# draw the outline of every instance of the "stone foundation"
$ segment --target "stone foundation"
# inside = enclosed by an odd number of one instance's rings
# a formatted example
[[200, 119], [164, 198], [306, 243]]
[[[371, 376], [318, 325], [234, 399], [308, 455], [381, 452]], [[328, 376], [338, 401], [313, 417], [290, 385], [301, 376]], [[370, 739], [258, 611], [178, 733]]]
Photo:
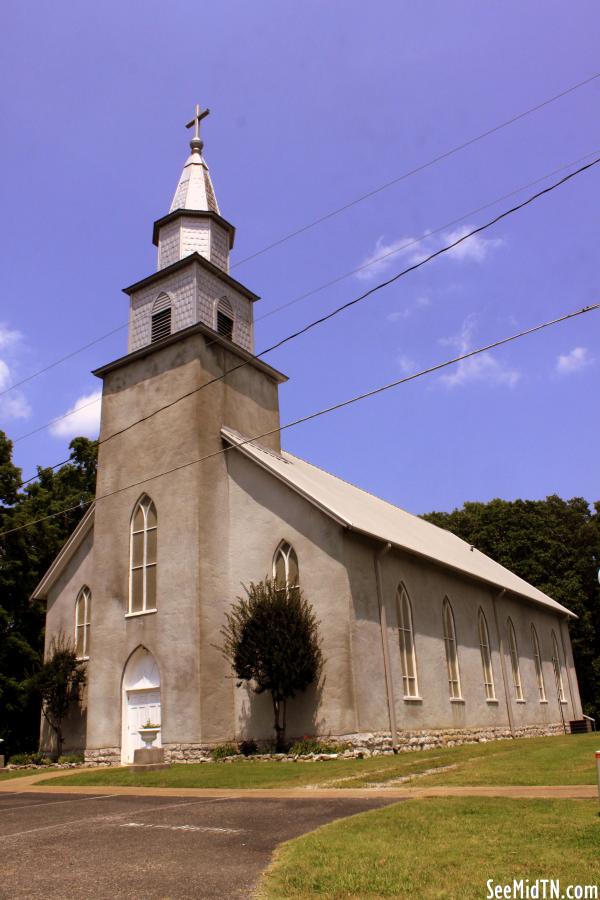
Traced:
[[[517, 729], [513, 735], [508, 727], [497, 727], [462, 729], [447, 729], [408, 731], [397, 732], [397, 752], [409, 752], [500, 740], [558, 735], [564, 733], [562, 722], [548, 725], [532, 725]], [[375, 755], [393, 752], [392, 740], [389, 732], [365, 732], [340, 735], [323, 735], [310, 736], [320, 741], [346, 745], [348, 749], [342, 755], [349, 758], [356, 756]], [[163, 745], [165, 763], [211, 763], [211, 748], [219, 745], [194, 743], [173, 743]], [[85, 764], [103, 766], [121, 765], [121, 749], [112, 747], [85, 751]], [[271, 741], [257, 741], [259, 756], [270, 755]]]
[[84, 756], [85, 763], [89, 765], [104, 766], [117, 766], [121, 765], [121, 747], [109, 747], [96, 749], [86, 750]]

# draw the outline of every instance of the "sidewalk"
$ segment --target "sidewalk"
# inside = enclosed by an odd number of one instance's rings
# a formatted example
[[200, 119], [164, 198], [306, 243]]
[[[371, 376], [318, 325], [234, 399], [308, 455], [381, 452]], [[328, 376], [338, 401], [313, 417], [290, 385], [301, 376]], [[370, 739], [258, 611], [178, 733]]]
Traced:
[[211, 797], [234, 798], [238, 799], [265, 798], [281, 799], [288, 798], [363, 798], [382, 796], [394, 799], [479, 796], [484, 797], [501, 797], [521, 799], [597, 799], [598, 791], [597, 785], [506, 786], [464, 786], [355, 788], [351, 789], [307, 787], [298, 788], [255, 789], [186, 788], [166, 787], [142, 787], [109, 785], [97, 786], [40, 785], [41, 781], [64, 776], [68, 771], [60, 770], [55, 772], [42, 772], [0, 782], [0, 793], [24, 793], [35, 792], [90, 795], [133, 796]]

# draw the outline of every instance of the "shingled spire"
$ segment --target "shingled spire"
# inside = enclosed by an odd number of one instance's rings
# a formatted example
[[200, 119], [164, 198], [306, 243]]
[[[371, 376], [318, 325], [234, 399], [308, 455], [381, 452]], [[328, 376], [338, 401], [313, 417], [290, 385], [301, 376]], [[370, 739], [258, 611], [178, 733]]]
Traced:
[[204, 144], [200, 136], [200, 123], [209, 113], [209, 109], [203, 110], [197, 103], [194, 117], [185, 127], [194, 129], [194, 135], [190, 143], [191, 152], [184, 165], [168, 214], [155, 223], [153, 239], [158, 248], [158, 270], [162, 269], [196, 252], [203, 256], [219, 268], [227, 272], [229, 268], [229, 252], [232, 248], [235, 230], [231, 224], [221, 217], [208, 168], [202, 154]]
[[201, 111], [200, 105], [196, 104], [195, 117], [185, 126], [188, 128], [195, 127], [195, 133], [190, 143], [191, 153], [185, 164], [170, 208], [170, 212], [180, 209], [219, 212], [218, 206], [208, 167], [202, 155], [203, 147], [203, 142], [200, 137], [200, 121], [211, 113], [209, 109]]

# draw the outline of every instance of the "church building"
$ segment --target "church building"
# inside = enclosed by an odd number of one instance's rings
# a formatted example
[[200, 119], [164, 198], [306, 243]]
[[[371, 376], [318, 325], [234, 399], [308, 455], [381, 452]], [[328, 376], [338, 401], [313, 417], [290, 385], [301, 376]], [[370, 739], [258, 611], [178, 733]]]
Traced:
[[271, 575], [280, 585], [300, 585], [318, 620], [325, 664], [320, 681], [288, 705], [288, 736], [342, 737], [358, 745], [411, 746], [461, 740], [562, 732], [583, 716], [568, 630], [569, 610], [459, 538], [285, 451], [280, 444], [278, 390], [287, 377], [254, 355], [254, 306], [260, 297], [228, 273], [236, 229], [220, 212], [198, 132], [203, 114], [197, 106], [191, 148], [168, 212], [153, 224], [158, 270], [124, 289], [129, 299], [128, 353], [94, 371], [103, 386], [96, 498], [33, 594], [47, 603], [46, 646], [61, 633], [72, 637], [88, 672], [82, 703], [74, 705], [65, 728], [65, 752], [84, 751], [88, 761], [128, 763], [142, 743], [140, 730], [148, 721], [160, 727], [156, 739], [167, 761], [193, 760], [219, 743], [248, 739], [265, 742], [273, 737], [271, 700], [239, 687], [219, 649], [225, 614], [244, 585]]

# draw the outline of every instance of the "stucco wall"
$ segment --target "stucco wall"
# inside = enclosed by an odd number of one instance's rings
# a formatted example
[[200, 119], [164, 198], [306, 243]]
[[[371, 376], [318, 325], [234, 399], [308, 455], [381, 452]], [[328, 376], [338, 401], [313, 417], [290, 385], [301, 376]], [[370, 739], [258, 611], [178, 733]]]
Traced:
[[[387, 619], [387, 634], [397, 727], [401, 730], [452, 728], [501, 727], [510, 723], [500, 655], [500, 638], [502, 638], [512, 723], [516, 729], [532, 725], [544, 725], [561, 723], [561, 708], [566, 721], [580, 716], [581, 710], [574, 671], [570, 660], [568, 668], [561, 648], [561, 657], [566, 703], [559, 705], [552, 666], [551, 629], [558, 631], [559, 623], [555, 614], [527, 601], [500, 595], [500, 591], [409, 554], [393, 550], [382, 560], [382, 580]], [[348, 535], [346, 554], [354, 601], [353, 653], [360, 732], [390, 729], [384, 678], [381, 633], [374, 574], [373, 545], [363, 537]], [[402, 582], [411, 600], [420, 700], [405, 700], [402, 686], [396, 593]], [[451, 602], [455, 620], [463, 702], [452, 702], [449, 696], [447, 668], [442, 623], [442, 604], [446, 595]], [[489, 632], [496, 702], [486, 702], [477, 617], [480, 606], [485, 614]], [[518, 645], [524, 702], [517, 702], [514, 693], [505, 622], [510, 615], [514, 624]], [[540, 703], [531, 640], [531, 623], [536, 626], [542, 654], [547, 703]], [[567, 667], [572, 685], [572, 697], [568, 689]], [[494, 597], [497, 609], [498, 630], [494, 610]]]
[[[48, 654], [52, 639], [62, 634], [75, 643], [75, 603], [81, 588], [85, 586], [92, 588], [94, 577], [93, 529], [86, 536], [75, 553], [65, 566], [60, 576], [48, 593], [47, 602], [45, 641], [45, 655]], [[78, 705], [74, 703], [63, 725], [63, 753], [82, 751], [86, 744], [86, 723], [88, 699], [88, 686], [82, 691], [82, 703]], [[46, 722], [42, 717], [41, 748], [50, 751], [54, 746], [53, 735]], [[92, 589], [91, 624], [92, 642], [94, 627], [97, 615], [94, 605], [94, 595]], [[91, 677], [90, 660], [86, 663], [88, 683]]]
[[[278, 425], [276, 382], [252, 365], [201, 390], [107, 441], [108, 436], [211, 380], [240, 362], [238, 357], [198, 333], [169, 346], [158, 347], [147, 357], [129, 362], [106, 376], [103, 395], [95, 527], [94, 610], [94, 651], [90, 666], [88, 749], [115, 747], [121, 744], [121, 679], [126, 660], [140, 644], [153, 653], [161, 673], [162, 743], [198, 742], [223, 734], [233, 719], [233, 698], [228, 681], [229, 704], [212, 693], [213, 669], [218, 670], [218, 653], [213, 648], [222, 622], [220, 600], [228, 591], [228, 573], [223, 561], [229, 528], [225, 463], [223, 453], [157, 478], [152, 477], [222, 450], [220, 431], [223, 421], [248, 434], [258, 434]], [[157, 612], [127, 617], [128, 597], [130, 518], [137, 499], [146, 492], [156, 504], [158, 520]], [[269, 444], [277, 448], [279, 439], [274, 435]]]

